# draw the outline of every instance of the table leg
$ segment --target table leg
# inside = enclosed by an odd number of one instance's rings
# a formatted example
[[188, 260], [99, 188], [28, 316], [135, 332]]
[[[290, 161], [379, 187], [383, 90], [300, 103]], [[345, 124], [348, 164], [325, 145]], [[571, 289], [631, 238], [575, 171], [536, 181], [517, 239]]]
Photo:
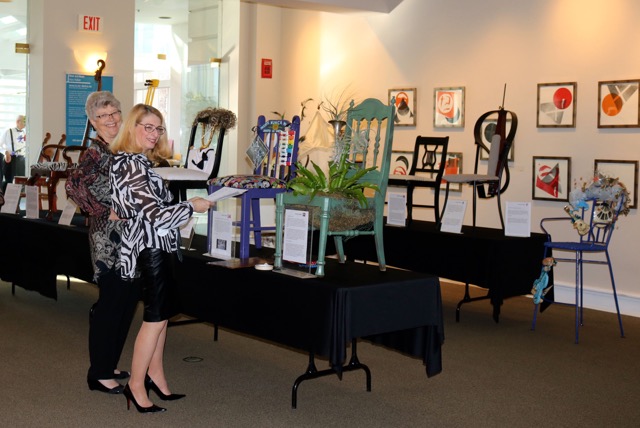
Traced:
[[341, 381], [342, 377], [342, 373], [346, 371], [350, 371], [362, 369], [366, 375], [366, 388], [369, 393], [371, 390], [371, 373], [369, 367], [359, 362], [357, 355], [356, 339], [352, 339], [352, 351], [351, 358], [348, 364], [344, 366], [339, 370], [332, 368], [318, 371], [315, 365], [313, 352], [309, 352], [309, 363], [306, 372], [298, 377], [294, 383], [292, 390], [292, 408], [296, 410], [297, 404], [297, 390], [301, 382], [306, 380], [313, 379], [325, 376], [336, 374]]
[[[490, 297], [487, 290], [487, 295], [471, 298], [469, 292], [469, 283], [465, 283], [465, 294], [462, 300], [459, 301], [456, 310], [456, 322], [460, 322], [460, 314], [461, 306], [466, 303], [477, 301], [490, 299]], [[499, 305], [493, 305], [493, 318], [496, 323], [499, 322], [500, 309]]]

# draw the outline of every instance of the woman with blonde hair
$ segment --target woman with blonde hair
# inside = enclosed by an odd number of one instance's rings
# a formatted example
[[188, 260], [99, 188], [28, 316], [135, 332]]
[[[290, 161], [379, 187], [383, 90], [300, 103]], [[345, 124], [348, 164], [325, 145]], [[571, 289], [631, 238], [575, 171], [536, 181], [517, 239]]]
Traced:
[[152, 164], [171, 156], [162, 113], [152, 106], [138, 104], [128, 113], [127, 118], [111, 148], [114, 154], [110, 172], [112, 207], [112, 220], [125, 222], [122, 239], [120, 273], [124, 279], [132, 279], [140, 273], [144, 305], [143, 322], [136, 338], [131, 368], [131, 377], [123, 392], [127, 400], [127, 409], [132, 401], [138, 411], [144, 413], [161, 412], [167, 410], [152, 403], [147, 393], [152, 389], [161, 400], [178, 400], [185, 395], [171, 393], [164, 373], [163, 356], [166, 339], [168, 319], [177, 314], [172, 296], [175, 285], [173, 266], [175, 254], [181, 259], [179, 227], [186, 223], [195, 212], [206, 212], [213, 204], [204, 198], [197, 197], [175, 204], [171, 204], [173, 197], [159, 175], [153, 171]]

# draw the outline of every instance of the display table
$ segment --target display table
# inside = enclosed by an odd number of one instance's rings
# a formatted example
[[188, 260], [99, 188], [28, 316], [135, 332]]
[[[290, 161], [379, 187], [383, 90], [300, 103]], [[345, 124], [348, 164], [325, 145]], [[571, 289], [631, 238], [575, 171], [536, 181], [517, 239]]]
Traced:
[[[202, 255], [203, 249], [184, 251], [183, 262], [175, 264], [179, 286], [180, 313], [219, 326], [298, 349], [309, 353], [309, 366], [306, 373], [299, 377], [294, 384], [292, 403], [295, 408], [297, 386], [301, 381], [327, 374], [336, 374], [355, 369], [363, 369], [367, 374], [367, 389], [371, 389], [369, 369], [357, 360], [356, 339], [363, 338], [423, 359], [428, 377], [441, 372], [441, 346], [444, 340], [444, 332], [439, 279], [434, 275], [393, 269], [382, 272], [375, 266], [351, 262], [341, 266], [332, 260], [324, 278], [301, 279], [272, 271], [260, 271], [253, 268], [234, 269], [208, 264], [212, 259]], [[61, 226], [43, 219], [29, 220], [13, 215], [0, 215], [0, 228], [9, 233], [13, 248], [1, 250], [2, 264], [0, 275], [2, 279], [56, 299], [56, 274], [66, 274], [91, 281], [91, 273], [87, 228], [83, 226]], [[317, 373], [313, 362], [316, 355], [328, 358], [329, 369]], [[205, 248], [205, 238], [197, 235], [193, 242], [197, 248]], [[352, 345], [351, 361], [347, 362], [347, 348]]]
[[[463, 303], [483, 299], [489, 299], [493, 307], [494, 320], [498, 321], [500, 307], [505, 299], [514, 296], [530, 294], [534, 279], [539, 277], [546, 239], [546, 235], [541, 233], [532, 233], [529, 238], [515, 237], [506, 237], [501, 229], [479, 227], [463, 226], [461, 234], [440, 232], [434, 222], [414, 221], [407, 227], [384, 226], [384, 241], [386, 265], [405, 269], [433, 274], [440, 277], [475, 285], [487, 289], [487, 295], [481, 298], [471, 298], [467, 295], [459, 302], [458, 310]], [[345, 244], [345, 253], [349, 259], [372, 261], [377, 260], [373, 238], [369, 237], [348, 240]], [[552, 300], [553, 294], [547, 295]]]

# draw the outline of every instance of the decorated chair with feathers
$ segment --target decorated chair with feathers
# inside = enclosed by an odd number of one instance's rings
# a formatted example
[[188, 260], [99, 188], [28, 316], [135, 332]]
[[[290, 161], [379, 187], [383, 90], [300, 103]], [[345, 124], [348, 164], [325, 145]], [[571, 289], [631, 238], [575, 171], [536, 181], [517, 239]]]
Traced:
[[[268, 199], [273, 200], [279, 194], [287, 191], [288, 180], [295, 177], [300, 133], [300, 120], [298, 116], [294, 116], [291, 121], [283, 119], [273, 120], [267, 120], [262, 114], [258, 119], [257, 125], [255, 129], [256, 135], [249, 149], [254, 166], [253, 174], [244, 175], [232, 175], [213, 178], [208, 181], [208, 192], [211, 194], [225, 187], [247, 190], [237, 197], [240, 201], [240, 220], [233, 224], [240, 227], [239, 257], [244, 260], [250, 257], [250, 238], [252, 231], [254, 236], [254, 244], [257, 249], [262, 248], [262, 232], [275, 230], [275, 226], [263, 224], [261, 218], [261, 200]], [[209, 211], [209, 224], [212, 224], [213, 211]], [[212, 238], [209, 232], [208, 240]]]
[[[540, 223], [541, 230], [547, 235], [543, 259], [553, 258], [554, 262], [566, 262], [575, 264], [575, 303], [561, 303], [561, 304], [575, 307], [575, 343], [579, 342], [579, 330], [583, 323], [583, 308], [584, 264], [606, 265], [608, 269], [621, 337], [625, 336], [618, 301], [612, 264], [608, 249], [619, 217], [628, 214], [630, 205], [629, 194], [625, 186], [616, 178], [612, 178], [596, 173], [595, 181], [588, 186], [571, 191], [569, 204], [564, 208], [568, 216], [544, 218]], [[538, 311], [541, 303], [547, 300], [545, 296], [553, 284], [548, 285], [543, 281], [535, 281], [532, 291], [534, 304], [534, 311], [531, 329], [535, 331]], [[578, 239], [571, 241], [553, 241], [551, 231], [559, 232], [559, 228], [551, 226], [554, 224], [571, 224], [578, 235]], [[573, 257], [556, 257], [560, 254], [573, 253]], [[598, 258], [597, 253], [604, 257]]]
[[[353, 100], [347, 113], [346, 126], [343, 137], [337, 139], [334, 160], [326, 176], [314, 163], [315, 175], [308, 170], [298, 169], [298, 178], [290, 184], [294, 191], [277, 195], [276, 203], [276, 243], [274, 268], [283, 268], [283, 243], [285, 208], [289, 206], [305, 206], [318, 213], [312, 216], [320, 223], [311, 227], [319, 229], [316, 276], [325, 276], [325, 257], [327, 238], [332, 235], [341, 264], [345, 262], [343, 243], [345, 239], [360, 236], [374, 236], [380, 270], [386, 270], [383, 237], [383, 220], [385, 200], [390, 167], [394, 127], [394, 102], [387, 105], [376, 99], [368, 98], [355, 107]], [[314, 180], [321, 180], [320, 188], [311, 186]], [[341, 194], [336, 194], [334, 190], [344, 189]]]
[[[230, 111], [220, 108], [208, 108], [199, 112], [193, 121], [189, 139], [188, 149], [183, 168], [164, 166], [153, 168], [161, 177], [169, 183], [169, 187], [176, 201], [187, 201], [187, 189], [207, 189], [207, 182], [218, 175], [220, 169], [224, 139], [228, 131], [236, 127], [236, 114]], [[196, 142], [199, 138], [200, 146], [196, 148]]]

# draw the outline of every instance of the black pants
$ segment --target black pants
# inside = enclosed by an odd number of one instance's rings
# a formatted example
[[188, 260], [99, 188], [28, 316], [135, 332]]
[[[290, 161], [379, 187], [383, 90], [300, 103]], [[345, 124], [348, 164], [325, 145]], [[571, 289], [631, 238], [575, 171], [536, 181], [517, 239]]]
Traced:
[[13, 183], [14, 176], [25, 176], [25, 168], [26, 164], [25, 157], [21, 155], [12, 156], [10, 163], [6, 163], [4, 159], [4, 155], [2, 155], [2, 172], [3, 180], [2, 187], [3, 193], [6, 189], [7, 183]]
[[99, 293], [98, 301], [91, 307], [89, 334], [89, 344], [90, 366], [88, 373], [88, 379], [112, 379], [118, 364], [140, 296], [140, 288], [139, 281], [125, 281], [113, 269], [98, 279]]

